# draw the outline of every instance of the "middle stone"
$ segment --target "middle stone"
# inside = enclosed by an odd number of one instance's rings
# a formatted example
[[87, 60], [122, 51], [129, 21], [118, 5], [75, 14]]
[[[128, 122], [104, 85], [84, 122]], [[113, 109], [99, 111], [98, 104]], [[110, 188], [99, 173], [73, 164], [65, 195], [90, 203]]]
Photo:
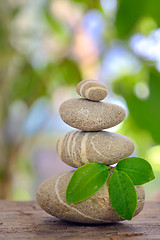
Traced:
[[62, 161], [68, 165], [76, 168], [81, 166], [90, 162], [97, 162], [109, 165], [119, 162], [122, 158], [129, 157], [133, 153], [134, 149], [134, 145], [133, 141], [126, 137], [122, 135], [106, 131], [94, 132], [72, 131], [67, 133], [67, 134], [60, 138], [57, 144], [57, 152]]
[[125, 110], [121, 107], [118, 105], [110, 103], [104, 102], [95, 102], [82, 98], [77, 98], [75, 99], [69, 99], [61, 104], [59, 111], [61, 117], [64, 122], [72, 127], [76, 128], [83, 131], [98, 131], [110, 128], [117, 125], [123, 121], [126, 115]]

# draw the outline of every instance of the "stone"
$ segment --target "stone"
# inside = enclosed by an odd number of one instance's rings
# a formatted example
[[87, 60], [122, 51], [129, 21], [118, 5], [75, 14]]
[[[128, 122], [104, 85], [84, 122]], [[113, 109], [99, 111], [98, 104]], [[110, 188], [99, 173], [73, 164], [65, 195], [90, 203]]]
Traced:
[[93, 79], [89, 80], [84, 80], [80, 82], [77, 86], [76, 90], [79, 95], [93, 101], [100, 101], [102, 100], [107, 96], [108, 92], [108, 91], [107, 87], [103, 84], [95, 80], [91, 80]]
[[126, 115], [125, 110], [121, 107], [115, 104], [108, 103], [102, 102], [95, 102], [82, 98], [73, 98], [75, 99], [70, 99], [62, 103], [60, 107], [59, 112], [61, 117], [64, 122], [72, 127], [85, 131], [98, 131], [112, 127], [119, 124], [119, 123], [123, 121]]
[[[119, 216], [114, 210], [111, 205], [109, 198], [108, 189], [108, 183], [104, 184], [102, 188], [96, 193], [92, 196], [86, 200], [82, 202], [74, 204], [68, 204], [66, 201], [66, 189], [70, 179], [72, 177], [73, 171], [71, 171], [51, 178], [42, 183], [39, 188], [37, 192], [37, 200], [41, 208], [49, 214], [58, 218], [62, 220], [74, 222], [96, 224], [114, 222], [125, 220]], [[134, 216], [138, 215], [143, 209], [145, 196], [143, 186], [135, 186], [137, 194], [137, 207]]]
[[129, 157], [134, 151], [134, 143], [128, 138], [122, 135], [106, 131], [94, 132], [74, 131], [70, 131], [59, 139], [57, 143], [57, 152], [62, 161], [68, 165], [76, 168], [81, 166], [90, 162], [97, 162], [109, 165], [119, 162], [122, 158]]

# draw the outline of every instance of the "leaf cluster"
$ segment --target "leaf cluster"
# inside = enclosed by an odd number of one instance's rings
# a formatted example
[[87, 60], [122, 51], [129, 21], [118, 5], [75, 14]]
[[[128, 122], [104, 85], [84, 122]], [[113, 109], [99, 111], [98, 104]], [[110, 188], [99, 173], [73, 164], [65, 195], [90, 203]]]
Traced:
[[[68, 185], [66, 192], [66, 199], [68, 203], [77, 203], [83, 201], [87, 199], [97, 192], [107, 181], [109, 179], [108, 184], [109, 194], [111, 205], [118, 215], [127, 220], [131, 220], [133, 218], [137, 205], [137, 196], [136, 191], [134, 185], [142, 185], [154, 179], [155, 177], [151, 165], [145, 160], [141, 158], [137, 157], [130, 157], [122, 160], [118, 163], [116, 167], [111, 167], [100, 163], [92, 162], [94, 163], [89, 163], [77, 169], [74, 173]], [[110, 169], [112, 169], [114, 173], [109, 174]]]

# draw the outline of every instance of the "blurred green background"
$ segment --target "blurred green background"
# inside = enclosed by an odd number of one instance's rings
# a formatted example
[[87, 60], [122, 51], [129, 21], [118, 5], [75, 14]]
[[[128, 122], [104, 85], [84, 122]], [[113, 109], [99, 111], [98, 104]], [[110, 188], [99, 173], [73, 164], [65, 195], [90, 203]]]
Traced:
[[110, 91], [105, 101], [116, 103], [124, 107], [127, 112], [127, 118], [123, 123], [110, 130], [126, 135], [134, 141], [136, 146], [135, 156], [143, 157], [150, 162], [156, 175], [156, 179], [145, 185], [147, 200], [160, 200], [160, 107], [160, 16], [159, 12], [160, 6], [160, 0], [118, 0], [37, 0], [6, 0], [0, 2], [0, 198], [16, 200], [28, 200], [35, 199], [35, 193], [38, 186], [42, 181], [51, 176], [73, 169], [59, 160], [55, 149], [58, 138], [71, 129], [59, 118], [58, 109], [61, 103], [68, 98], [78, 97], [75, 91], [76, 84], [81, 80], [89, 78], [96, 79], [106, 84]]

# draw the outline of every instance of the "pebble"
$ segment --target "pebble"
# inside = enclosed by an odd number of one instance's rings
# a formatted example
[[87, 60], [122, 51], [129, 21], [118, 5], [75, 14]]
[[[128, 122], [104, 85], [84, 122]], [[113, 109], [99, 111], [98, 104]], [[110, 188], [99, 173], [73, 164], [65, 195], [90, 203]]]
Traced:
[[93, 101], [98, 101], [102, 100], [107, 96], [108, 92], [108, 91], [107, 87], [103, 84], [95, 80], [84, 80], [80, 82], [77, 86], [76, 90], [79, 95]]
[[[37, 200], [41, 208], [49, 214], [58, 218], [62, 220], [74, 222], [96, 224], [114, 222], [120, 221], [124, 220], [114, 211], [109, 200], [108, 187], [108, 182], [96, 193], [92, 196], [86, 200], [82, 202], [74, 204], [68, 204], [66, 201], [66, 189], [70, 179], [72, 177], [73, 171], [71, 171], [51, 178], [41, 184], [37, 192]], [[134, 216], [138, 215], [143, 209], [145, 196], [143, 186], [135, 186], [137, 194], [137, 206], [136, 211]]]
[[121, 107], [115, 104], [108, 103], [102, 102], [95, 102], [82, 98], [74, 98], [66, 101], [61, 104], [59, 111], [61, 117], [64, 122], [72, 127], [85, 131], [98, 131], [112, 127], [119, 124], [119, 123], [123, 121], [126, 115], [125, 110]]
[[133, 153], [134, 149], [134, 143], [128, 138], [122, 135], [106, 131], [94, 132], [75, 131], [71, 131], [66, 134], [60, 138], [57, 144], [57, 152], [62, 161], [66, 163], [67, 165], [78, 168], [79, 167], [90, 162], [97, 162], [109, 165], [119, 162], [122, 158], [129, 157]]

